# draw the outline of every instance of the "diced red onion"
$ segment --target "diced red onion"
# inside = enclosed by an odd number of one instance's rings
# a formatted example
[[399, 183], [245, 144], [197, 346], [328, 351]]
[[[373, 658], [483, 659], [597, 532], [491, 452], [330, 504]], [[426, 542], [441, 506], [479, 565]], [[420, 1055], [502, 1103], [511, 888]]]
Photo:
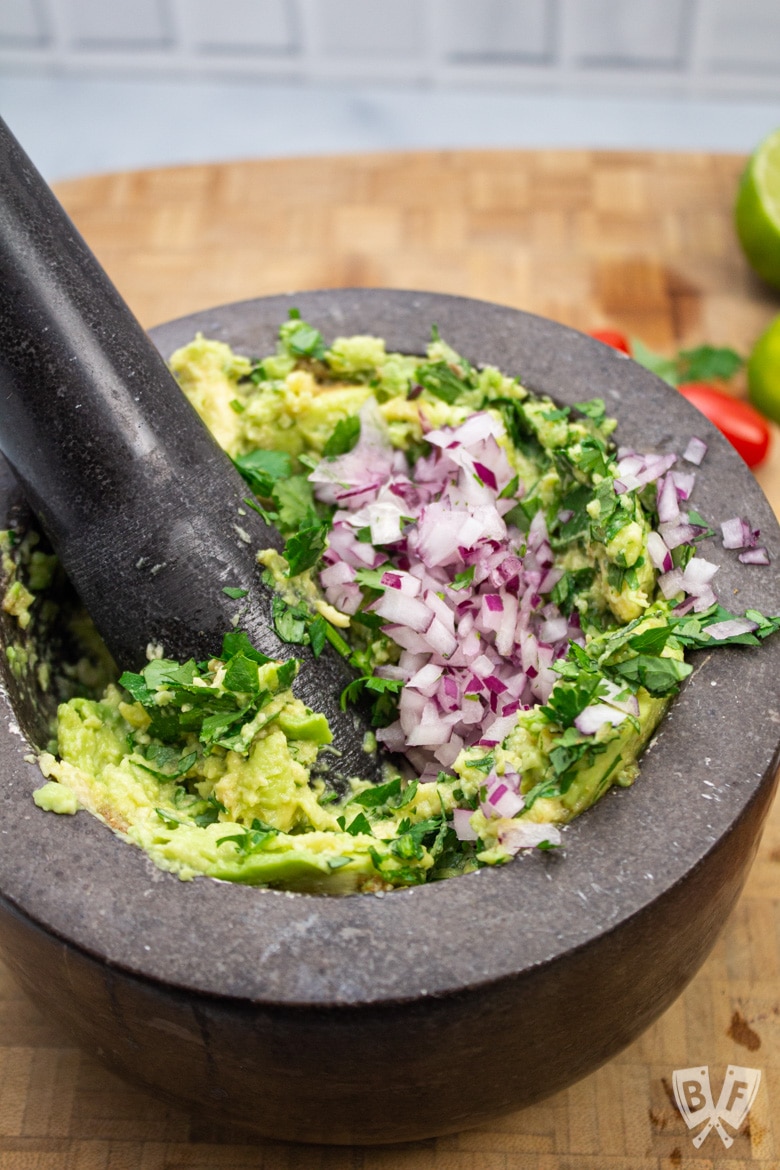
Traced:
[[463, 841], [478, 841], [478, 834], [471, 826], [470, 821], [474, 810], [457, 808], [453, 813], [453, 826], [458, 840]]
[[703, 612], [716, 604], [717, 598], [713, 590], [710, 586], [706, 586], [699, 595], [694, 595], [693, 611], [697, 613]]
[[695, 555], [688, 563], [684, 570], [682, 580], [683, 587], [686, 592], [699, 596], [709, 585], [714, 576], [718, 571], [719, 566]]
[[678, 568], [668, 571], [658, 578], [658, 585], [664, 597], [668, 600], [684, 590], [683, 581], [683, 571]]
[[677, 471], [671, 471], [669, 474], [673, 479], [677, 492], [678, 498], [682, 500], [688, 500], [692, 494], [695, 484], [696, 475], [692, 472], [688, 473]]
[[770, 565], [770, 557], [767, 549], [763, 545], [758, 547], [746, 550], [738, 555], [738, 559], [742, 564], [761, 565]]
[[659, 524], [659, 531], [667, 547], [671, 550], [683, 544], [692, 543], [696, 536], [700, 534], [701, 528], [686, 522], [679, 523]]
[[659, 533], [652, 531], [647, 536], [646, 544], [648, 555], [654, 567], [658, 570], [664, 572], [669, 572], [673, 567], [673, 563], [671, 553], [667, 547]]
[[678, 521], [680, 513], [677, 491], [675, 482], [670, 473], [658, 482], [659, 489], [657, 501], [658, 518], [661, 523], [674, 523]]
[[718, 641], [752, 632], [758, 628], [756, 623], [745, 618], [733, 618], [717, 623], [712, 624], [706, 627], [706, 632], [709, 636]]
[[386, 590], [374, 605], [374, 611], [380, 616], [390, 622], [402, 624], [419, 633], [426, 633], [435, 618], [431, 609], [420, 600], [400, 593], [394, 590]]
[[560, 830], [554, 824], [533, 822], [521, 817], [506, 822], [499, 832], [499, 840], [502, 846], [514, 855], [522, 849], [536, 848], [545, 842], [554, 846], [559, 846], [562, 841]]
[[614, 726], [619, 725], [626, 717], [626, 712], [606, 703], [598, 703], [586, 707], [574, 720], [574, 725], [582, 735], [593, 735], [603, 726], [607, 724]]
[[708, 445], [703, 441], [693, 435], [689, 441], [683, 454], [683, 459], [696, 465], [700, 465], [708, 449]]
[[355, 580], [355, 572], [353, 567], [349, 565], [344, 561], [337, 561], [335, 564], [329, 565], [320, 572], [320, 581], [324, 588], [346, 584]]
[[485, 806], [489, 806], [489, 812], [508, 818], [514, 817], [524, 806], [524, 799], [520, 794], [513, 791], [504, 783], [497, 783], [488, 793], [486, 802], [482, 802], [483, 811], [486, 811]]

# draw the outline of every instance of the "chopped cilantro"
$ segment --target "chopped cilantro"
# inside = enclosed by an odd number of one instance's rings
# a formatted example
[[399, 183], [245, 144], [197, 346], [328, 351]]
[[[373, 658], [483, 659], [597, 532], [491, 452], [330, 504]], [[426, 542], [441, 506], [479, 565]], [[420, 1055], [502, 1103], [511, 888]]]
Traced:
[[416, 381], [431, 394], [450, 405], [454, 405], [464, 393], [473, 388], [472, 384], [454, 372], [447, 362], [443, 361], [421, 363], [417, 368], [415, 375]]
[[654, 352], [637, 339], [632, 340], [633, 357], [638, 362], [674, 386], [690, 382], [718, 380], [730, 380], [744, 364], [744, 360], [735, 350], [725, 347], [715, 347], [711, 345], [704, 345], [687, 350], [681, 350], [672, 358], [665, 357]]
[[279, 331], [280, 342], [284, 350], [294, 357], [305, 357], [321, 360], [325, 358], [326, 350], [322, 335], [319, 331], [301, 319], [298, 310], [290, 310], [288, 321], [282, 325]]
[[242, 856], [247, 856], [262, 849], [278, 833], [277, 829], [255, 817], [250, 828], [238, 833], [219, 838], [216, 842], [217, 847], [227, 842], [233, 842], [236, 846], [237, 853]]
[[306, 644], [307, 636], [307, 629], [311, 616], [306, 608], [301, 605], [289, 605], [280, 595], [275, 594], [272, 599], [272, 616], [274, 628], [279, 638], [285, 643], [298, 644]]
[[163, 808], [155, 808], [155, 811], [160, 820], [166, 825], [166, 827], [174, 829], [187, 822], [185, 822], [170, 811]]
[[298, 575], [316, 564], [325, 548], [329, 529], [328, 524], [318, 525], [303, 528], [289, 537], [285, 544], [283, 554], [288, 563], [289, 569], [287, 576], [292, 577]]
[[386, 783], [369, 788], [353, 796], [349, 802], [351, 804], [357, 804], [365, 808], [377, 808], [387, 804], [395, 798], [399, 797], [401, 793], [401, 777], [397, 776]]
[[225, 586], [222, 590], [223, 593], [230, 598], [236, 600], [242, 599], [248, 595], [248, 590], [242, 588]]
[[666, 696], [676, 693], [679, 682], [692, 673], [693, 668], [690, 664], [672, 658], [638, 654], [637, 656], [616, 664], [610, 669], [632, 684], [644, 686], [649, 693], [656, 696]]
[[332, 433], [323, 448], [323, 457], [328, 458], [333, 458], [349, 452], [355, 447], [360, 437], [361, 423], [358, 415], [353, 415], [338, 421]]
[[371, 826], [366, 816], [363, 812], [359, 812], [352, 820], [349, 824], [345, 824], [345, 817], [338, 818], [339, 822], [346, 832], [354, 836], [361, 834], [373, 835]]
[[247, 454], [236, 457], [233, 462], [238, 471], [256, 494], [262, 498], [271, 498], [275, 484], [280, 480], [288, 478], [291, 473], [291, 459], [288, 453], [272, 450], [257, 449]]
[[297, 532], [301, 529], [318, 526], [321, 521], [315, 505], [312, 486], [307, 477], [302, 475], [294, 475], [276, 482], [273, 493], [273, 499], [278, 511], [278, 526], [283, 533]]
[[224, 634], [221, 656], [223, 660], [227, 661], [236, 655], [242, 655], [262, 665], [273, 660], [255, 648], [246, 632], [242, 630], [234, 630]]
[[357, 702], [366, 691], [376, 696], [372, 709], [372, 725], [377, 726], [385, 726], [395, 718], [397, 707], [395, 697], [403, 688], [403, 680], [383, 678], [375, 675], [364, 675], [355, 679], [345, 687], [340, 696], [341, 710], [346, 710], [347, 704]]
[[196, 815], [193, 819], [195, 825], [199, 827], [205, 827], [211, 824], [218, 822], [220, 813], [227, 815], [228, 811], [225, 805], [212, 793], [205, 802], [206, 806], [204, 812]]
[[472, 583], [475, 571], [475, 565], [471, 565], [464, 570], [456, 574], [452, 581], [450, 582], [449, 587], [454, 590], [460, 590], [467, 587]]
[[692, 349], [680, 351], [677, 359], [681, 382], [709, 381], [713, 379], [727, 380], [733, 377], [744, 365], [744, 359], [733, 349], [725, 347], [715, 347], [711, 345], [702, 345]]
[[322, 616], [320, 614], [309, 624], [308, 631], [310, 643], [314, 656], [318, 658], [324, 648], [325, 644], [328, 639], [328, 624]]
[[495, 754], [491, 752], [480, 758], [468, 761], [468, 766], [484, 772], [488, 773], [495, 767]]
[[606, 411], [605, 403], [603, 399], [597, 397], [592, 399], [575, 403], [574, 408], [597, 424], [601, 424], [604, 420]]
[[385, 586], [381, 582], [381, 578], [386, 570], [386, 564], [376, 569], [358, 568], [355, 572], [355, 579], [360, 586], [376, 590], [384, 590]]

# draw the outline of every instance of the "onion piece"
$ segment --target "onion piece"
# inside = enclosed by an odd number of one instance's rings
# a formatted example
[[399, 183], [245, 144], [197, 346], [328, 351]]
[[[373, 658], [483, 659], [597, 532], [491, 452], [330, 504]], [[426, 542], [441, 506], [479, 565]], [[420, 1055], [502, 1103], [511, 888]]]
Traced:
[[433, 611], [419, 599], [406, 595], [394, 590], [386, 590], [374, 604], [373, 609], [379, 616], [385, 618], [388, 622], [402, 624], [419, 633], [425, 633], [430, 627], [434, 620]]
[[706, 627], [706, 633], [717, 641], [753, 632], [758, 627], [757, 623], [745, 618], [735, 618], [712, 624]]
[[475, 841], [479, 840], [477, 832], [472, 827], [470, 823], [474, 810], [457, 808], [453, 811], [453, 826], [458, 840], [463, 841]]
[[648, 534], [646, 541], [647, 552], [654, 567], [660, 571], [665, 572], [671, 571], [673, 567], [673, 563], [671, 553], [667, 547], [659, 533], [652, 531]]
[[687, 445], [682, 457], [687, 461], [696, 465], [700, 465], [708, 449], [707, 443], [697, 437], [692, 436]]
[[763, 546], [759, 546], [754, 548], [748, 549], [738, 555], [738, 559], [742, 564], [761, 565], [770, 565], [770, 557], [767, 549]]
[[627, 716], [626, 712], [606, 703], [596, 703], [585, 708], [574, 720], [574, 725], [582, 735], [593, 735], [603, 726], [607, 724], [616, 726], [623, 722]]
[[499, 832], [498, 837], [500, 844], [511, 853], [515, 854], [522, 849], [536, 848], [546, 842], [553, 846], [559, 846], [562, 841], [560, 830], [554, 824], [534, 822], [524, 818], [506, 821], [506, 827], [502, 826]]

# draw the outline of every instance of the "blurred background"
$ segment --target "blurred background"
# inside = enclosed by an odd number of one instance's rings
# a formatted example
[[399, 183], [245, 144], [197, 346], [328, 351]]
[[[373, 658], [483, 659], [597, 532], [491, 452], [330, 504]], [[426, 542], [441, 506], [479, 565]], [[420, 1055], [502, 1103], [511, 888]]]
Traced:
[[780, 4], [773, 0], [131, 0], [2, 0], [0, 7], [0, 110], [49, 181], [93, 172], [209, 160], [410, 148], [539, 146], [640, 148], [747, 152], [780, 121]]

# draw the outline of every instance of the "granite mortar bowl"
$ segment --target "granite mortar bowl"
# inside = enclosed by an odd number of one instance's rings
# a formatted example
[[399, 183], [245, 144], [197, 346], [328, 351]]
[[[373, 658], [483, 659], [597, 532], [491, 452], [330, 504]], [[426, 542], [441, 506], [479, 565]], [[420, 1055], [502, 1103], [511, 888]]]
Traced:
[[[703, 962], [744, 883], [772, 796], [780, 727], [775, 679], [780, 675], [780, 636], [758, 649], [727, 648], [695, 658], [695, 669], [644, 756], [640, 777], [631, 789], [614, 791], [566, 830], [564, 852], [522, 856], [507, 866], [385, 895], [325, 898], [231, 885], [204, 878], [185, 883], [163, 872], [85, 812], [63, 818], [37, 810], [30, 795], [42, 780], [30, 752], [45, 741], [45, 699], [6, 671], [0, 726], [0, 950], [15, 976], [36, 1004], [114, 1071], [150, 1090], [277, 1138], [308, 1142], [377, 1143], [418, 1139], [462, 1129], [539, 1100], [594, 1070], [635, 1038], [675, 999]], [[293, 305], [327, 337], [368, 331], [387, 338], [389, 348], [422, 353], [434, 321], [452, 344], [475, 363], [490, 361], [565, 404], [600, 394], [619, 421], [619, 441], [647, 450], [681, 450], [694, 432], [710, 443], [693, 498], [696, 508], [715, 524], [738, 513], [752, 519], [775, 558], [780, 554], [780, 531], [754, 478], [729, 446], [675, 391], [621, 355], [565, 327], [511, 309], [451, 296], [378, 290], [346, 290], [273, 297], [216, 308], [157, 328], [152, 335], [165, 355], [200, 331], [253, 356], [272, 350], [278, 325]], [[712, 539], [704, 554], [722, 564], [715, 584], [728, 607], [780, 613], [780, 588], [775, 568], [746, 567]], [[0, 489], [3, 523], [18, 513], [17, 494], [6, 474]], [[19, 638], [9, 617], [4, 637]]]

